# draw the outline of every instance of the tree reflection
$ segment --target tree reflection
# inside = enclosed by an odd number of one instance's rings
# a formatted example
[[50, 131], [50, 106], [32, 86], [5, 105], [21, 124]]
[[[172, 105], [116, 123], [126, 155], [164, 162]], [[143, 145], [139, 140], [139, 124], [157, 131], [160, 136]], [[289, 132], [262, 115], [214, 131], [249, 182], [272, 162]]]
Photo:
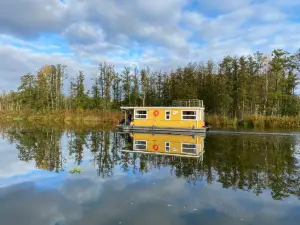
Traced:
[[251, 191], [257, 195], [261, 194], [264, 189], [272, 189], [272, 198], [280, 200], [292, 194], [300, 196], [299, 190], [300, 178], [298, 161], [294, 154], [295, 144], [294, 136], [232, 136], [230, 137], [223, 135], [221, 136], [212, 136], [206, 142], [206, 149], [209, 149], [204, 156], [204, 166], [209, 169], [213, 169], [217, 175], [218, 182], [222, 183], [224, 188], [243, 189], [241, 190]]
[[53, 129], [40, 129], [36, 131], [28, 132], [21, 129], [15, 129], [7, 131], [6, 136], [9, 138], [10, 142], [16, 144], [16, 147], [19, 152], [18, 156], [20, 160], [27, 162], [34, 159], [37, 168], [52, 171], [58, 172], [63, 170], [62, 165], [64, 160], [61, 154], [61, 142], [60, 144], [61, 136], [61, 132]]
[[84, 131], [80, 132], [70, 132], [68, 138], [68, 151], [70, 156], [73, 155], [75, 156], [75, 161], [77, 165], [80, 165], [82, 163], [83, 157], [84, 147], [88, 147], [87, 140], [88, 133]]
[[[27, 162], [34, 159], [37, 168], [57, 172], [64, 170], [67, 157], [71, 157], [78, 167], [83, 163], [85, 151], [92, 153], [93, 158], [92, 162], [99, 176], [103, 178], [113, 176], [115, 168], [124, 172], [145, 174], [159, 169], [168, 168], [171, 174], [192, 184], [203, 181], [208, 183], [219, 182], [226, 188], [239, 189], [259, 195], [265, 191], [270, 189], [273, 199], [280, 200], [292, 195], [300, 197], [300, 166], [297, 156], [297, 142], [293, 136], [269, 136], [247, 135], [209, 135], [205, 140], [205, 151], [203, 161], [196, 158], [184, 158], [172, 156], [137, 153], [121, 152], [121, 148], [133, 149], [132, 140], [128, 134], [119, 134], [108, 131], [86, 130], [68, 131], [67, 136], [62, 130], [47, 128], [43, 128], [27, 130], [16, 128], [2, 131], [2, 137], [15, 144], [19, 152], [18, 156], [20, 160]], [[61, 141], [63, 137], [67, 138], [68, 153], [64, 157]]]

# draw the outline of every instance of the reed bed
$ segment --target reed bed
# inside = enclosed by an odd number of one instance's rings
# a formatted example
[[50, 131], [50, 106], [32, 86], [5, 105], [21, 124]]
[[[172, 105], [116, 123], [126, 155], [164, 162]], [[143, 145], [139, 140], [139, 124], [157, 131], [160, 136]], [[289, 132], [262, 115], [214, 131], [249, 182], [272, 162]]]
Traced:
[[212, 124], [212, 126], [219, 127], [231, 127], [264, 128], [273, 128], [292, 129], [296, 129], [300, 128], [300, 117], [296, 116], [272, 116], [254, 115], [250, 115], [246, 116], [244, 120], [240, 120], [236, 118], [231, 118], [224, 116], [210, 115], [206, 117], [208, 123]]
[[0, 111], [0, 123], [18, 121], [24, 121], [38, 123], [49, 123], [47, 122], [55, 123], [55, 122], [68, 124], [73, 123], [87, 123], [91, 122], [96, 123], [104, 123], [108, 122], [115, 123], [121, 119], [122, 115], [119, 111], [112, 111], [108, 112], [97, 110], [68, 110], [46, 111], [34, 111], [28, 110], [26, 111], [17, 112], [13, 111]]
[[[61, 126], [68, 129], [74, 127], [88, 127], [92, 128], [105, 127], [114, 127], [122, 117], [122, 113], [118, 111], [114, 111], [86, 110], [68, 110], [46, 111], [36, 111], [26, 110], [21, 112], [11, 111], [0, 111], [0, 124], [21, 123], [21, 122], [41, 126], [50, 126], [54, 125]], [[292, 129], [296, 129], [300, 128], [300, 116], [274, 116], [252, 115], [247, 116], [242, 120], [235, 118], [230, 118], [226, 116], [211, 115], [207, 115], [205, 120], [214, 127], [218, 127], [222, 128], [229, 127], [238, 128], [236, 127], [255, 128], [269, 128]]]

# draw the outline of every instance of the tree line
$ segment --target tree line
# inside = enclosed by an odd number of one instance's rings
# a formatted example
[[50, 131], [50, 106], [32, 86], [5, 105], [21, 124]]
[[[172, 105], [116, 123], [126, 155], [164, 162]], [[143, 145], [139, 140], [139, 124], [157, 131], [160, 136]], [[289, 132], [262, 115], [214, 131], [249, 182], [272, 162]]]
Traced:
[[[243, 119], [248, 115], [255, 114], [277, 116], [294, 116], [299, 114], [300, 109], [299, 98], [296, 93], [299, 78], [300, 66], [300, 50], [293, 54], [281, 49], [275, 49], [269, 57], [259, 52], [245, 56], [226, 56], [219, 62], [210, 61], [195, 63], [189, 63], [185, 66], [176, 68], [170, 72], [154, 71], [148, 67], [142, 69], [126, 67], [119, 73], [114, 66], [106, 63], [99, 63], [97, 75], [92, 78], [92, 87], [88, 89], [85, 85], [86, 76], [81, 70], [74, 78], [68, 79], [65, 65], [45, 65], [35, 74], [27, 74], [21, 77], [21, 81], [17, 91], [3, 92], [0, 98], [0, 110], [9, 111], [36, 110], [36, 111], [66, 109], [72, 110], [79, 109], [95, 109], [105, 111], [116, 110], [122, 105], [143, 106], [157, 106], [170, 105], [175, 99], [200, 99], [204, 101], [206, 112], [211, 115], [227, 116], [233, 118]], [[64, 85], [68, 85], [68, 94], [64, 94]]]

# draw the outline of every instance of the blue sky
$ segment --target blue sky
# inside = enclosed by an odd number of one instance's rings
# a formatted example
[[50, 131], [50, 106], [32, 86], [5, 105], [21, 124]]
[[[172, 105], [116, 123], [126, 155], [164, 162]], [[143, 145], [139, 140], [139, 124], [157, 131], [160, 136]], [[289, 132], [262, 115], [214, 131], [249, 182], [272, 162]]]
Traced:
[[49, 0], [45, 1], [35, 0], [1, 0], [0, 5], [0, 75], [2, 79], [0, 90], [15, 89], [21, 76], [29, 72], [35, 73], [37, 69], [46, 64], [55, 63], [62, 63], [68, 66], [68, 76], [74, 76], [79, 70], [83, 70], [87, 78], [93, 77], [97, 70], [97, 64], [103, 61], [114, 64], [117, 69], [126, 66], [149, 66], [155, 69], [167, 71], [191, 61], [199, 61], [212, 59], [217, 61], [226, 55], [237, 55], [248, 54], [259, 51], [269, 54], [276, 48], [282, 48], [293, 53], [300, 47], [300, 2], [296, 0], [175, 0], [153, 1], [135, 0], [128, 1], [114, 0], [91, 0], [87, 1], [79, 0]]

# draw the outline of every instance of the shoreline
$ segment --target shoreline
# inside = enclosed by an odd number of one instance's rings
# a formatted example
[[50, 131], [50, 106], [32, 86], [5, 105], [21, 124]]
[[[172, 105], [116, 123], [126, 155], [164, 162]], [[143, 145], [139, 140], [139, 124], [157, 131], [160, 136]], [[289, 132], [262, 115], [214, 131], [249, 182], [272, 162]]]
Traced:
[[235, 118], [230, 118], [226, 116], [211, 115], [207, 115], [206, 117], [206, 121], [214, 127], [217, 128], [245, 128], [274, 129], [300, 129], [300, 117], [298, 116], [274, 116], [252, 115], [247, 115], [243, 120]]
[[69, 124], [76, 123], [76, 124], [89, 123], [96, 123], [100, 124], [107, 123], [117, 123], [123, 115], [117, 111], [112, 111], [108, 112], [96, 110], [68, 110], [46, 111], [34, 111], [28, 110], [26, 111], [22, 111], [18, 112], [14, 111], [0, 111], [0, 123], [9, 123], [20, 122], [48, 124], [49, 123]]
[[[83, 110], [67, 110], [45, 111], [39, 111], [28, 110], [24, 111], [0, 111], [0, 124], [9, 124], [18, 122], [31, 123], [38, 125], [53, 125], [57, 124], [74, 125], [79, 125], [81, 124], [94, 126], [96, 124], [105, 124], [116, 125], [123, 115], [120, 111]], [[274, 116], [252, 115], [245, 116], [244, 120], [234, 118], [230, 118], [226, 116], [212, 115], [206, 115], [205, 120], [207, 122], [214, 128], [244, 128], [267, 129], [271, 128], [284, 129], [300, 129], [300, 116]]]

